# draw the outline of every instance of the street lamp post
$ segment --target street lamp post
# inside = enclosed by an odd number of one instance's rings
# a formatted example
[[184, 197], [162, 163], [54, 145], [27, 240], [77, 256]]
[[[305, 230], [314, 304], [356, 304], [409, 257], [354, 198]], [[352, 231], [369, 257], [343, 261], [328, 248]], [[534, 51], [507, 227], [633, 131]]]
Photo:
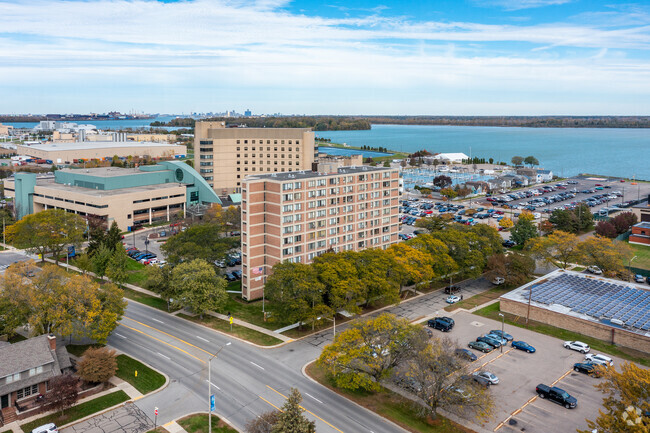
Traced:
[[[498, 314], [502, 319], [502, 321], [501, 338], [504, 339], [504, 314], [502, 313], [498, 313]], [[501, 349], [501, 353], [503, 353], [503, 344], [501, 344], [500, 349]]]
[[209, 358], [208, 363], [208, 382], [209, 386], [208, 399], [209, 410], [208, 414], [209, 424], [209, 433], [212, 433], [211, 425], [212, 405], [211, 396], [212, 398], [211, 387], [212, 386], [211, 379], [211, 363], [212, 359], [217, 357], [217, 356], [225, 347], [230, 345], [231, 343], [230, 341], [223, 346], [213, 355]]
[[637, 256], [635, 256], [630, 259], [629, 258], [628, 264], [629, 278], [631, 282], [632, 271], [631, 270], [631, 262], [636, 259], [637, 259]]

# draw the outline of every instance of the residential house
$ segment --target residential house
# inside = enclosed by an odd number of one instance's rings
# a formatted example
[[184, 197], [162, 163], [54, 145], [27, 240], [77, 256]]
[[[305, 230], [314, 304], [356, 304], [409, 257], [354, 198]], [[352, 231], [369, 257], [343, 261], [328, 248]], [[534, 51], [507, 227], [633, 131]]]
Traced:
[[38, 395], [45, 395], [49, 390], [49, 380], [70, 371], [72, 366], [68, 352], [64, 346], [57, 348], [56, 343], [56, 337], [52, 335], [43, 335], [12, 344], [6, 344], [0, 347], [0, 426], [14, 421], [20, 417], [20, 412], [26, 411], [30, 403], [37, 399]]
[[489, 189], [489, 185], [487, 182], [483, 181], [466, 181], [465, 186], [471, 189], [473, 194], [482, 194], [486, 193]]
[[551, 182], [553, 179], [553, 173], [551, 170], [547, 170], [539, 169], [540, 170], [536, 170], [536, 174], [540, 177], [537, 178], [540, 179], [539, 182]]

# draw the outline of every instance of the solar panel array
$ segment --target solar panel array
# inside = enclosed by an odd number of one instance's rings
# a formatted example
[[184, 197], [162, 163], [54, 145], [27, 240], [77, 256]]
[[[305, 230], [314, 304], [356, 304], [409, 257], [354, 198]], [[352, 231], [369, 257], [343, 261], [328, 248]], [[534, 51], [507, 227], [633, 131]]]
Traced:
[[598, 319], [614, 319], [619, 320], [629, 327], [645, 331], [650, 331], [650, 291], [640, 289], [620, 284], [616, 284], [606, 281], [592, 279], [570, 274], [561, 274], [561, 275], [537, 285], [531, 286], [533, 301], [545, 304], [559, 304], [569, 308], [574, 312], [588, 315]]

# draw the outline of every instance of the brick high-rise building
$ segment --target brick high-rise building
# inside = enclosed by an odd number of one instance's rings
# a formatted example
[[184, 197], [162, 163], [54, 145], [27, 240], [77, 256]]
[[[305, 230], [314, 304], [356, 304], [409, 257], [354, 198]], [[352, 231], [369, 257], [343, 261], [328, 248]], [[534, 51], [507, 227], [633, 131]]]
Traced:
[[243, 179], [248, 175], [264, 173], [273, 173], [292, 172], [302, 170], [311, 170], [317, 151], [315, 147], [315, 137], [313, 132], [306, 128], [226, 128], [224, 122], [204, 121], [196, 122], [194, 143], [195, 159], [195, 168], [215, 191], [218, 195], [223, 195], [240, 192]]
[[322, 173], [306, 171], [250, 175], [242, 182], [242, 297], [249, 300], [261, 298], [266, 278], [274, 264], [286, 260], [308, 264], [316, 257], [328, 251], [362, 250], [368, 248], [385, 248], [398, 241], [399, 169], [360, 166], [362, 167], [341, 167], [334, 173]]

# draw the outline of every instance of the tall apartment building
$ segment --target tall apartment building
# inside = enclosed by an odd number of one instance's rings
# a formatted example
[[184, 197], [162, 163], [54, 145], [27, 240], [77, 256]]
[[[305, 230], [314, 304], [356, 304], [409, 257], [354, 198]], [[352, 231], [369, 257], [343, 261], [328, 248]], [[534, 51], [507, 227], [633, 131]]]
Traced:
[[217, 194], [223, 195], [241, 192], [243, 179], [247, 176], [263, 173], [277, 173], [310, 170], [315, 159], [316, 153], [314, 133], [310, 129], [300, 128], [226, 128], [224, 122], [205, 122], [196, 122], [194, 143], [195, 157], [195, 167]]
[[302, 172], [260, 174], [248, 176], [242, 183], [242, 297], [249, 300], [261, 298], [266, 279], [275, 263], [287, 260], [308, 264], [316, 257], [328, 251], [355, 251], [370, 248], [385, 248], [398, 241], [399, 169], [360, 166], [362, 167], [340, 167], [334, 173]]

